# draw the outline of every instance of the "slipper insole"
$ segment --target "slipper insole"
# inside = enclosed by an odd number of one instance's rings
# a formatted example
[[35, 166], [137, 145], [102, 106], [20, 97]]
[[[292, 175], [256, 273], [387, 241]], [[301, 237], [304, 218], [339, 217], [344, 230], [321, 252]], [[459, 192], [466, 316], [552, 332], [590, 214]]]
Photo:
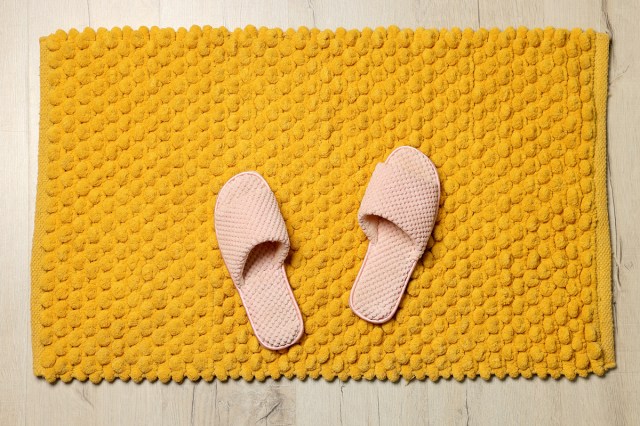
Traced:
[[277, 258], [278, 242], [265, 242], [254, 247], [247, 260], [244, 271], [244, 281], [239, 290], [254, 331], [260, 341], [269, 346], [278, 348], [292, 343], [299, 336], [302, 327], [293, 298], [290, 292], [290, 286], [283, 267]]
[[378, 227], [378, 237], [376, 243], [370, 242], [366, 259], [362, 267], [362, 271], [355, 283], [352, 297], [353, 307], [360, 315], [372, 321], [382, 321], [393, 315], [416, 263], [414, 259], [406, 254], [415, 250], [414, 244], [406, 233], [390, 222], [381, 218]]

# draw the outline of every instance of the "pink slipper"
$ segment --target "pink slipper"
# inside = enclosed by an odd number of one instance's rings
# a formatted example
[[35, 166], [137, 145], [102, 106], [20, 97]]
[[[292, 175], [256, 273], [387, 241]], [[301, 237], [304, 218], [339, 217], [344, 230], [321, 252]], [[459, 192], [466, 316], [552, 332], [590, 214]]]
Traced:
[[222, 188], [217, 198], [214, 215], [216, 236], [225, 263], [235, 285], [238, 290], [256, 336], [263, 346], [272, 350], [278, 350], [291, 346], [299, 340], [303, 332], [303, 320], [285, 273], [284, 263], [290, 248], [287, 230], [276, 199], [266, 181], [257, 172], [245, 172], [232, 177]]
[[436, 219], [440, 193], [440, 185], [436, 168], [426, 155], [414, 148], [405, 146], [393, 151], [385, 162], [377, 165], [369, 182], [358, 213], [359, 223], [370, 241], [367, 253], [351, 291], [349, 304], [354, 313], [364, 320], [378, 324], [386, 322], [393, 317], [417, 262], [423, 254]]

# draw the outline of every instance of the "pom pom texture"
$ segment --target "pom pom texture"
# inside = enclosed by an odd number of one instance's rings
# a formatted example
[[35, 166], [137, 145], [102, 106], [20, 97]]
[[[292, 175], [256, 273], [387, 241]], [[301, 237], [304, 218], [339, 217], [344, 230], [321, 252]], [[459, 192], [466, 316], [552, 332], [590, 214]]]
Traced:
[[[38, 181], [32, 264], [32, 333], [34, 373], [49, 380], [208, 380], [286, 378], [425, 379], [506, 376], [572, 377], [603, 373], [615, 365], [612, 336], [610, 254], [606, 185], [606, 116], [608, 36], [591, 31], [551, 29], [461, 30], [402, 30], [396, 27], [361, 30], [271, 29], [250, 27], [234, 30], [207, 27], [186, 29], [126, 28], [59, 31], [41, 39], [41, 113]], [[374, 168], [397, 146], [414, 146], [429, 156], [437, 167], [442, 189], [438, 217], [424, 256], [419, 261], [395, 318], [380, 327], [359, 319], [348, 308], [349, 293], [369, 244], [357, 221], [357, 211]], [[285, 269], [306, 324], [302, 340], [287, 350], [276, 352], [260, 347], [222, 260], [213, 227], [213, 208], [218, 191], [231, 176], [252, 169], [266, 178], [280, 206], [292, 245]]]

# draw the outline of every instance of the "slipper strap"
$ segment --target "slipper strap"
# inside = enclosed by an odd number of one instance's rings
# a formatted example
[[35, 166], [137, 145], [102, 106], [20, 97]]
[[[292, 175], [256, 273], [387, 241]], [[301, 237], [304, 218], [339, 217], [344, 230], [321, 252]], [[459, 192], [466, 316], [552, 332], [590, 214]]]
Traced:
[[438, 207], [439, 193], [438, 183], [425, 180], [401, 168], [383, 163], [379, 163], [373, 173], [364, 195], [358, 214], [359, 223], [368, 238], [373, 242], [377, 241], [378, 218], [383, 218], [393, 223], [411, 238], [422, 253], [426, 246], [432, 230], [435, 215]]
[[281, 243], [277, 249], [277, 263], [283, 263], [290, 249], [290, 244], [286, 226], [275, 197], [271, 190], [266, 190], [261, 182], [250, 180], [245, 184], [247, 187], [227, 195], [225, 199], [217, 206], [216, 219], [216, 234], [219, 246], [228, 269], [235, 283], [242, 285], [245, 266], [250, 253], [258, 245], [267, 242], [277, 242]]

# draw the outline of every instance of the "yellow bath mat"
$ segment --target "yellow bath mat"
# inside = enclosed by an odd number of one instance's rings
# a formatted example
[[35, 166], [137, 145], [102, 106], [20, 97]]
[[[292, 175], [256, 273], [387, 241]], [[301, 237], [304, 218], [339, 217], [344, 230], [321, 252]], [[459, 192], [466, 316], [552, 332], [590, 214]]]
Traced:
[[[32, 269], [32, 328], [34, 373], [49, 380], [170, 380], [287, 377], [391, 379], [529, 376], [573, 377], [604, 372], [614, 366], [610, 278], [610, 249], [605, 182], [608, 37], [589, 30], [400, 30], [396, 28], [356, 31], [280, 30], [249, 27], [236, 30], [194, 27], [189, 30], [123, 28], [60, 32], [41, 39], [41, 116], [38, 182]], [[371, 325], [356, 317], [348, 307], [349, 293], [368, 246], [357, 220], [357, 209], [374, 166], [400, 145], [418, 147], [437, 165], [443, 191], [437, 224], [425, 255], [418, 265], [395, 318], [384, 326]], [[254, 169], [263, 175], [277, 196], [293, 247], [285, 268], [304, 318], [305, 334], [300, 343], [278, 354], [260, 347], [220, 256], [213, 226], [213, 206], [219, 189], [234, 173]]]

